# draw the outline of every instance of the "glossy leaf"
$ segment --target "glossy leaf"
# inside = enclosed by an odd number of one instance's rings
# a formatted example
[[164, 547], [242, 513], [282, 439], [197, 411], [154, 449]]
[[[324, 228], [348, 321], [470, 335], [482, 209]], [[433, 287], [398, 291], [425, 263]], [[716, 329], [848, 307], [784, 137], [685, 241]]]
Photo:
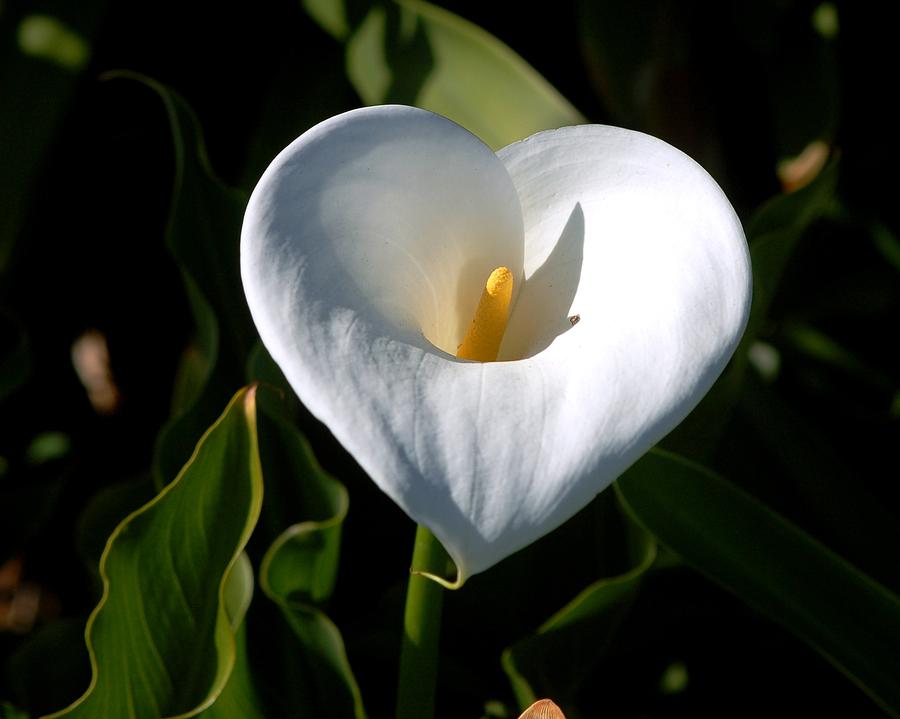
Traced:
[[235, 663], [235, 633], [249, 602], [246, 561], [240, 555], [258, 518], [262, 497], [262, 479], [257, 442], [255, 388], [241, 389], [216, 424], [202, 438], [194, 454], [179, 476], [149, 503], [124, 519], [109, 539], [100, 564], [105, 593], [89, 619], [86, 635], [94, 677], [84, 696], [53, 717], [131, 716], [135, 717], [190, 716], [210, 706], [222, 692]]
[[637, 521], [698, 570], [816, 649], [891, 713], [900, 712], [900, 599], [749, 495], [697, 465], [655, 449], [630, 469], [615, 485], [620, 496]]
[[600, 580], [589, 586], [542, 625], [535, 634], [518, 642], [503, 653], [502, 662], [520, 707], [525, 707], [544, 696], [552, 696], [562, 705], [573, 698], [577, 689], [590, 673], [637, 593], [644, 575], [656, 560], [656, 544], [652, 536], [639, 527], [629, 524], [631, 569], [621, 574]]
[[265, 467], [271, 467], [272, 482], [280, 487], [282, 510], [305, 519], [283, 531], [265, 554], [260, 569], [260, 584], [266, 595], [276, 603], [297, 641], [287, 660], [293, 665], [291, 695], [303, 698], [301, 707], [291, 706], [298, 716], [364, 717], [360, 693], [348, 661], [339, 630], [318, 607], [331, 596], [337, 574], [340, 550], [341, 527], [348, 508], [348, 497], [345, 488], [321, 469], [302, 435], [282, 417], [270, 397], [261, 397], [260, 408], [261, 446]]
[[322, 0], [307, 0], [307, 10], [328, 30], [340, 38], [350, 32], [347, 42], [347, 71], [350, 79], [365, 104], [397, 103], [413, 105], [442, 114], [470, 130], [495, 150], [542, 130], [583, 123], [585, 118], [538, 73], [510, 48], [477, 26], [437, 6], [414, 0], [371, 3], [365, 17], [355, 17], [357, 3]]

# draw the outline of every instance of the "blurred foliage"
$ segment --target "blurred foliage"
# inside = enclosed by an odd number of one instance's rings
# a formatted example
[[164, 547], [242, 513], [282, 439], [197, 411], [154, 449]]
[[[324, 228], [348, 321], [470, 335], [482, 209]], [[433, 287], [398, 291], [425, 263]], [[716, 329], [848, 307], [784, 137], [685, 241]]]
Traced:
[[[191, 468], [193, 448], [243, 384], [257, 382], [263, 492], [259, 519], [232, 584], [243, 617], [224, 664], [201, 661], [178, 682], [177, 710], [198, 705], [185, 689], [216, 673], [217, 700], [200, 715], [234, 717], [385, 716], [393, 706], [404, 586], [414, 529], [295, 398], [257, 340], [243, 301], [236, 259], [246, 195], [276, 152], [317, 121], [364, 103], [407, 102], [443, 112], [497, 147], [546, 127], [589, 121], [623, 125], [659, 136], [699, 159], [733, 199], [751, 244], [756, 290], [750, 331], [715, 389], [663, 445], [703, 466], [654, 450], [623, 479], [618, 491], [640, 526], [608, 491], [560, 529], [446, 597], [437, 716], [512, 716], [538, 693], [558, 697], [568, 716], [674, 716], [845, 713], [858, 718], [899, 712], [895, 645], [900, 501], [893, 450], [900, 427], [900, 350], [890, 340], [900, 318], [900, 219], [894, 195], [898, 146], [884, 75], [892, 63], [892, 27], [881, 10], [849, 3], [568, 0], [538, 14], [497, 3], [364, 0], [268, 0], [251, 8], [198, 4], [3, 0], [0, 11], [0, 413], [0, 717], [38, 716], [61, 709], [84, 693], [92, 674], [82, 629], [94, 606], [107, 617], [120, 580], [108, 565], [127, 546], [153, 564], [172, 556], [172, 539], [133, 531], [137, 519], [165, 513], [174, 531], [198, 531], [154, 493]], [[107, 637], [89, 634], [99, 662], [103, 641], [137, 641], [136, 659], [149, 650], [127, 612], [175, 584], [165, 568], [148, 575], [131, 558], [120, 567], [136, 581]], [[209, 636], [160, 633], [170, 651], [194, 657]], [[84, 336], [102, 371], [86, 374], [75, 346]], [[99, 375], [113, 404], [99, 405], [89, 383]], [[158, 697], [138, 709], [138, 716], [160, 716]], [[104, 605], [100, 566], [104, 546], [109, 594]], [[250, 601], [254, 571], [263, 590]], [[229, 475], [208, 471], [213, 487]]]

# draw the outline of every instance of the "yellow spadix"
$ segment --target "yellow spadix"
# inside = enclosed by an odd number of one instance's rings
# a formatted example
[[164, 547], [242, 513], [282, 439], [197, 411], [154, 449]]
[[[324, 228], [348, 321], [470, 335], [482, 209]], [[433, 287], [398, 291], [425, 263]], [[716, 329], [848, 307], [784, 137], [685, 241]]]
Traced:
[[513, 285], [513, 275], [509, 268], [502, 266], [492, 271], [488, 278], [470, 327], [462, 343], [457, 350], [457, 358], [486, 362], [496, 361], [499, 350], [507, 324]]

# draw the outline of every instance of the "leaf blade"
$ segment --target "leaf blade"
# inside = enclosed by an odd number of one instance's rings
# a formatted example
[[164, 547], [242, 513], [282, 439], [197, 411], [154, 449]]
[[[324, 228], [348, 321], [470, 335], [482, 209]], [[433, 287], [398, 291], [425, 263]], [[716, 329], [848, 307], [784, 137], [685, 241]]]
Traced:
[[241, 554], [259, 515], [262, 498], [262, 480], [256, 432], [255, 388], [246, 388], [238, 392], [218, 421], [208, 430], [178, 477], [151, 501], [125, 518], [110, 537], [100, 563], [105, 590], [87, 625], [86, 634], [93, 675], [90, 686], [78, 701], [50, 717], [111, 716], [191, 716], [211, 705], [225, 686], [235, 661], [235, 626], [239, 621], [241, 602], [229, 609], [226, 594], [232, 572], [242, 564]]
[[347, 72], [352, 83], [366, 104], [399, 103], [412, 104], [445, 116], [470, 130], [495, 150], [542, 130], [583, 123], [585, 119], [555, 88], [514, 51], [481, 28], [446, 10], [418, 0], [399, 0], [393, 3], [376, 3], [347, 40]]
[[893, 715], [900, 713], [900, 626], [900, 599], [751, 496], [695, 464], [660, 450], [653, 450], [616, 482], [616, 492], [637, 521], [701, 572], [813, 647]]
[[361, 694], [347, 657], [340, 630], [319, 607], [331, 597], [337, 577], [342, 527], [350, 503], [345, 486], [322, 470], [303, 435], [283, 415], [282, 405], [273, 405], [266, 396], [260, 403], [263, 462], [284, 477], [272, 476], [272, 483], [280, 486], [283, 503], [304, 515], [304, 520], [290, 525], [275, 540], [267, 550], [260, 565], [260, 585], [264, 592], [277, 606], [295, 638], [289, 651], [292, 665], [290, 693], [304, 698], [302, 708], [294, 707], [301, 717], [329, 716], [363, 719], [365, 715]]
[[518, 641], [503, 652], [501, 661], [520, 706], [525, 707], [535, 702], [542, 696], [551, 695], [563, 704], [572, 699], [579, 686], [592, 669], [592, 660], [597, 658], [604, 643], [608, 641], [638, 592], [643, 578], [655, 563], [657, 555], [656, 543], [650, 534], [631, 523], [628, 528], [632, 543], [630, 568], [620, 574], [598, 580], [583, 590], [567, 604], [542, 624], [535, 634]]

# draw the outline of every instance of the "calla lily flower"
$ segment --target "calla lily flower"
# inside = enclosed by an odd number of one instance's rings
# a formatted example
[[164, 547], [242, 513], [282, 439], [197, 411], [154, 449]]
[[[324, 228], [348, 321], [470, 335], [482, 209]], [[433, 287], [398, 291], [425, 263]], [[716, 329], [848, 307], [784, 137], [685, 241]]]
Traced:
[[[751, 290], [750, 262], [742, 227], [728, 199], [705, 171], [690, 158], [657, 138], [619, 128], [591, 124], [543, 132], [494, 153], [475, 136], [442, 116], [407, 106], [379, 106], [347, 112], [315, 126], [282, 151], [263, 175], [250, 200], [242, 229], [241, 262], [246, 297], [262, 340], [305, 406], [320, 419], [388, 496], [439, 539], [458, 566], [457, 586], [565, 522], [679, 423], [707, 392], [734, 352], [747, 320]], [[508, 322], [494, 362], [456, 357], [479, 309], [486, 281], [498, 267], [509, 269]]]

